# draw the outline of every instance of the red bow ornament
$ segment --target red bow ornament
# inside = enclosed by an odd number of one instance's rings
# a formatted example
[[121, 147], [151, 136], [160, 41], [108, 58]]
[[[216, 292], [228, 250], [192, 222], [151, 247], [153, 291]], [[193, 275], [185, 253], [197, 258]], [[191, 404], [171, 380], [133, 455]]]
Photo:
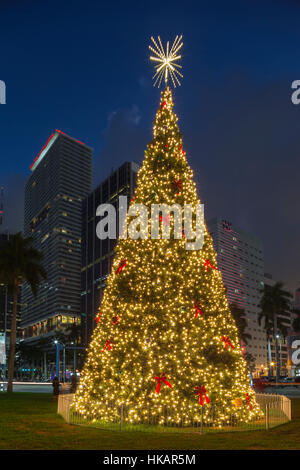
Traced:
[[204, 263], [206, 271], [208, 271], [209, 267], [211, 267], [211, 268], [216, 270], [218, 269], [214, 266], [212, 264], [210, 261], [210, 260], [205, 259], [205, 263]]
[[116, 271], [116, 274], [120, 273], [125, 267], [127, 263], [127, 259], [122, 259], [120, 262], [118, 267]]
[[253, 410], [253, 408], [250, 402], [250, 398], [248, 393], [244, 394], [246, 395], [246, 398], [248, 403], [251, 410]]
[[112, 342], [110, 340], [106, 340], [106, 343], [104, 349], [102, 351], [103, 353], [106, 349], [111, 350], [112, 348]]
[[185, 152], [183, 149], [183, 147], [184, 146], [180, 145], [179, 150], [180, 150], [182, 154], [181, 158], [184, 156]]
[[227, 336], [222, 336], [222, 338], [221, 338], [224, 343], [224, 346], [227, 351], [228, 347], [229, 345], [232, 349], [236, 349], [235, 348], [232, 344], [230, 340]]
[[181, 179], [177, 180], [174, 180], [173, 185], [177, 195], [182, 191], [182, 183]]
[[204, 403], [203, 397], [204, 397], [207, 404], [211, 403], [209, 398], [206, 394], [206, 389], [204, 385], [203, 385], [200, 387], [196, 386], [195, 388], [196, 392], [196, 396], [199, 396], [199, 403], [202, 407]]
[[161, 377], [157, 376], [154, 376], [154, 379], [157, 381], [156, 392], [158, 394], [160, 393], [160, 389], [161, 385], [162, 382], [170, 388], [172, 388], [172, 385], [166, 380], [166, 376], [165, 373], [162, 373]]
[[100, 321], [100, 317], [102, 313], [103, 312], [99, 312], [98, 316], [95, 317], [95, 321], [96, 319], [97, 325]]
[[167, 109], [167, 104], [165, 100], [161, 105], [160, 108], [161, 111], [165, 106]]
[[203, 311], [202, 311], [200, 302], [197, 302], [197, 304], [194, 300], [195, 317], [197, 318], [198, 316], [199, 314], [199, 316], [203, 314]]

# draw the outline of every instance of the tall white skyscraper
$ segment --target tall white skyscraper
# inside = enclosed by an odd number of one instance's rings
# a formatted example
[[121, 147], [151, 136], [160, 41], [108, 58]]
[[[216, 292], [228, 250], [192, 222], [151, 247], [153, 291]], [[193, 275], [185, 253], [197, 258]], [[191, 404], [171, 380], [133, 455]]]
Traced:
[[244, 309], [247, 323], [247, 331], [252, 337], [248, 342], [246, 349], [247, 353], [251, 354], [255, 359], [257, 375], [261, 372], [267, 373], [267, 343], [265, 330], [258, 323], [258, 314], [260, 310], [258, 306], [261, 296], [260, 290], [264, 287], [264, 263], [262, 242], [259, 239], [237, 227], [227, 220], [221, 217], [217, 217], [208, 221], [207, 226], [214, 242], [214, 247], [218, 255], [218, 266], [222, 274], [224, 284], [227, 290], [227, 297], [230, 304], [233, 303]]
[[21, 324], [24, 341], [38, 340], [40, 336], [50, 335], [60, 324], [80, 323], [80, 281], [81, 259], [81, 229], [82, 201], [91, 190], [92, 178], [92, 148], [56, 129], [32, 164], [31, 169], [32, 173], [25, 186], [25, 200], [24, 235], [33, 237], [33, 246], [44, 254], [43, 264], [48, 275], [47, 281], [42, 281], [36, 299], [32, 294], [31, 290], [26, 283], [22, 286], [22, 297]]

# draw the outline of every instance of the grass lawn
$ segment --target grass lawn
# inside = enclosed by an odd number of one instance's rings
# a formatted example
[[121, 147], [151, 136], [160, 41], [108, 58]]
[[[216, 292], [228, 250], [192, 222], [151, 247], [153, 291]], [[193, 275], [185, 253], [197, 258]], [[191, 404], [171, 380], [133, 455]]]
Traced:
[[41, 449], [46, 450], [63, 449], [67, 450], [74, 449], [132, 450], [143, 449], [192, 449], [300, 449], [300, 399], [292, 399], [292, 412], [293, 418], [291, 422], [268, 431], [234, 432], [201, 435], [194, 433], [188, 433], [172, 434], [107, 431], [66, 424], [62, 418], [56, 414], [57, 404], [52, 401], [52, 396], [47, 394], [27, 393], [15, 393], [10, 396], [5, 393], [0, 394], [0, 449]]

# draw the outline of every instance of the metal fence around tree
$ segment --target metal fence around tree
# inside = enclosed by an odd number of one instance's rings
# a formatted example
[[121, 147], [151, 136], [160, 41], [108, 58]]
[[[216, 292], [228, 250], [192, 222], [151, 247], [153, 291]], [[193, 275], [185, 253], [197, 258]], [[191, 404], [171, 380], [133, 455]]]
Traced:
[[73, 394], [61, 394], [58, 398], [58, 408], [57, 412], [64, 418], [66, 422], [72, 425], [79, 425], [107, 430], [124, 431], [153, 432], [194, 432], [198, 433], [244, 431], [269, 429], [276, 426], [283, 424], [291, 420], [291, 400], [282, 395], [268, 394], [256, 394], [256, 399], [262, 411], [261, 419], [256, 418], [246, 423], [242, 423], [237, 420], [234, 411], [230, 414], [225, 424], [219, 425], [215, 425], [215, 417], [224, 411], [220, 406], [214, 405], [210, 406], [205, 412], [205, 420], [203, 411], [197, 420], [190, 416], [189, 423], [172, 419], [172, 410], [165, 407], [164, 412], [166, 418], [166, 424], [162, 425], [157, 423], [157, 418], [149, 413], [149, 417], [145, 422], [136, 424], [130, 423], [129, 412], [130, 408], [125, 406], [116, 406], [113, 420], [109, 422], [104, 421], [101, 417], [94, 416], [93, 418], [85, 417], [76, 411], [72, 404], [74, 396]]

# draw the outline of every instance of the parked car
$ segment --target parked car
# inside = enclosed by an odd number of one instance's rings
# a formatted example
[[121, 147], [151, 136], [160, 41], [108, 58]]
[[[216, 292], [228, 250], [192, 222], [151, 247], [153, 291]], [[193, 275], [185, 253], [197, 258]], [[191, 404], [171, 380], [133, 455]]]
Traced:
[[253, 386], [255, 390], [260, 391], [264, 391], [264, 389], [268, 386], [268, 382], [265, 380], [261, 378], [254, 378], [253, 381]]
[[282, 380], [283, 383], [287, 383], [295, 381], [294, 380], [294, 379], [290, 377], [284, 377]]
[[286, 382], [286, 380], [288, 377], [284, 375], [285, 376], [279, 376], [279, 381], [282, 382]]

